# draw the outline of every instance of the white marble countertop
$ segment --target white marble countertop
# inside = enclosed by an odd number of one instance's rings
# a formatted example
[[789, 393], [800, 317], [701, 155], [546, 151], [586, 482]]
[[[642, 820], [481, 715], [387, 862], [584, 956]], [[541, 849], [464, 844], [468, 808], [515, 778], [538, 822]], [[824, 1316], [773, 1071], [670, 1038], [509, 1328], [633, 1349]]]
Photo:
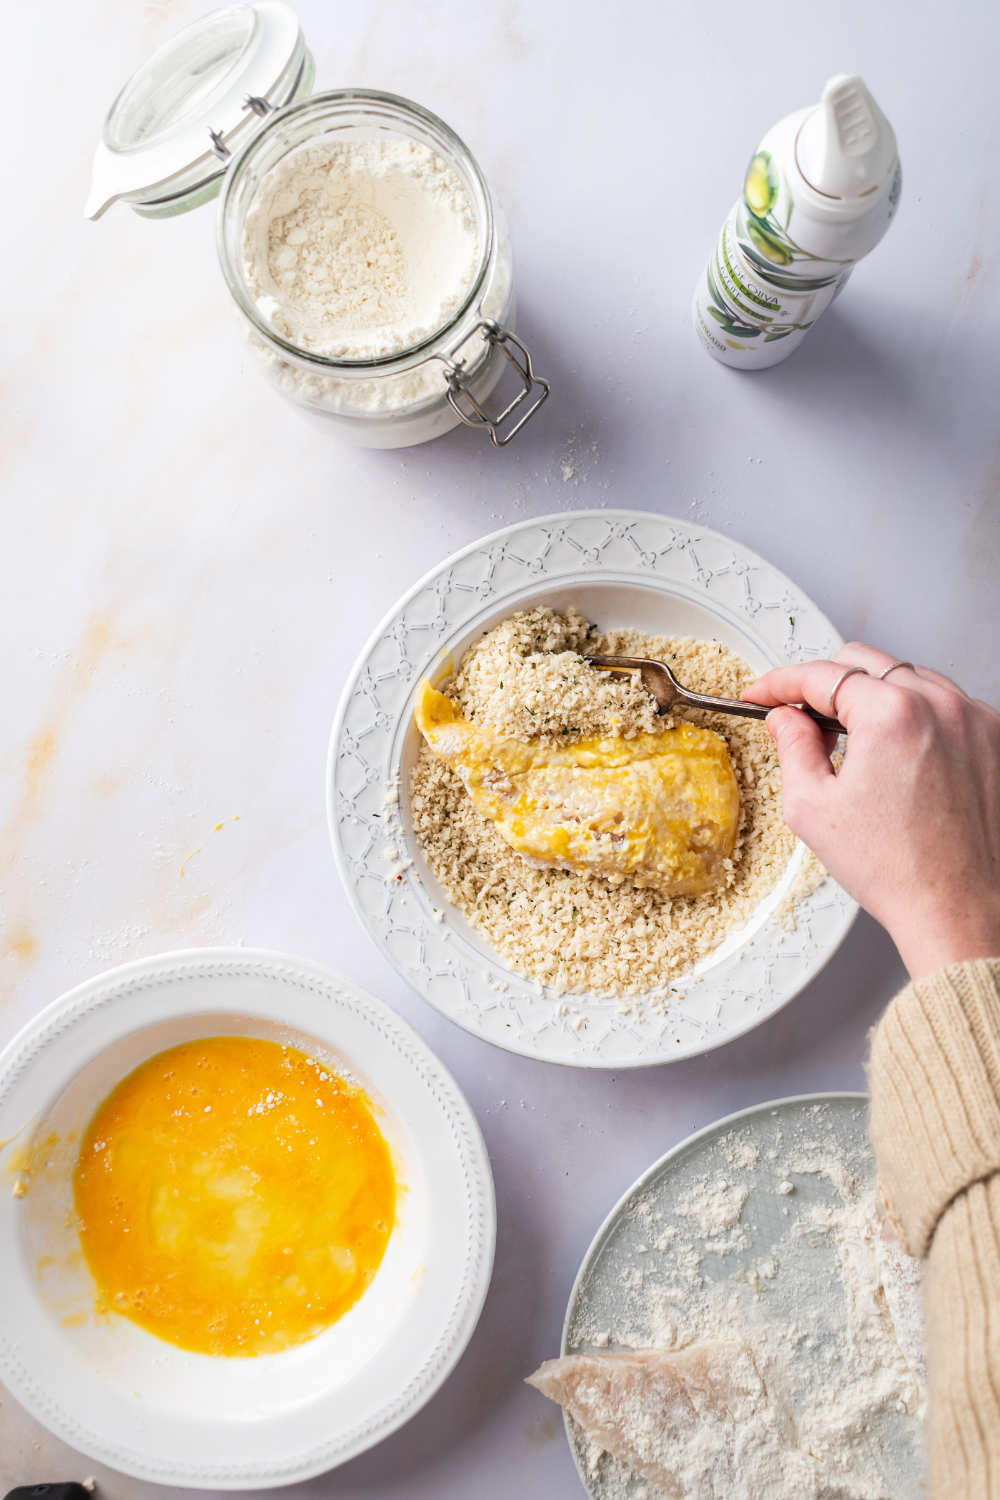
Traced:
[[[568, 1500], [581, 1493], [555, 1410], [521, 1380], [557, 1348], [567, 1295], [583, 1251], [609, 1206], [647, 1164], [693, 1129], [747, 1104], [805, 1091], [862, 1087], [866, 1031], [904, 976], [889, 939], [864, 916], [827, 969], [783, 1012], [743, 1040], [692, 1062], [619, 1076], [562, 1070], [497, 1052], [443, 1020], [411, 995], [363, 935], [339, 885], [324, 819], [324, 756], [337, 697], [356, 652], [399, 594], [450, 551], [516, 518], [597, 505], [629, 505], [692, 518], [744, 541], [791, 576], [843, 631], [954, 673], [968, 689], [998, 703], [1000, 197], [995, 162], [1000, 11], [970, 0], [912, 5], [804, 0], [780, 27], [695, 4], [418, 5], [297, 3], [322, 86], [369, 85], [412, 96], [444, 117], [472, 147], [509, 213], [520, 284], [519, 324], [554, 395], [517, 444], [500, 454], [465, 429], [408, 452], [368, 452], [336, 445], [281, 403], [248, 363], [230, 327], [214, 246], [214, 205], [170, 222], [145, 222], [120, 205], [96, 226], [82, 219], [91, 155], [107, 105], [140, 59], [208, 3], [162, 0], [84, 6], [53, 0], [14, 14], [5, 101], [15, 113], [3, 258], [3, 715], [0, 727], [0, 1041], [79, 980], [136, 956], [187, 946], [230, 942], [304, 955], [350, 976], [396, 1006], [438, 1050], [477, 1110], [493, 1160], [500, 1222], [496, 1270], [484, 1315], [459, 1369], [417, 1418], [374, 1451], [300, 1488], [318, 1500], [500, 1500], [514, 1493]], [[760, 134], [842, 69], [861, 70], [897, 131], [906, 179], [897, 223], [792, 360], [764, 374], [738, 375], [709, 360], [689, 326], [690, 293]], [[167, 1495], [75, 1456], [0, 1394], [0, 1479], [4, 1485], [95, 1474], [106, 1497]]]

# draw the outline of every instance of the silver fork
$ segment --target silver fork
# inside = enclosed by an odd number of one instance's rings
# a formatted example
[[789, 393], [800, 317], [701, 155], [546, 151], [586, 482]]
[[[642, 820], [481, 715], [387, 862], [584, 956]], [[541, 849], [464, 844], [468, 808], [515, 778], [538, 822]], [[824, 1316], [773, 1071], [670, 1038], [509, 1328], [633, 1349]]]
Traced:
[[[769, 706], [708, 695], [684, 687], [665, 662], [627, 656], [599, 656], [585, 655], [584, 660], [600, 669], [626, 669], [638, 671], [643, 686], [656, 702], [658, 714], [665, 714], [679, 704], [715, 712], [763, 720], [773, 709]], [[807, 705], [797, 705], [825, 731], [841, 734], [848, 733], [838, 719], [820, 713]]]

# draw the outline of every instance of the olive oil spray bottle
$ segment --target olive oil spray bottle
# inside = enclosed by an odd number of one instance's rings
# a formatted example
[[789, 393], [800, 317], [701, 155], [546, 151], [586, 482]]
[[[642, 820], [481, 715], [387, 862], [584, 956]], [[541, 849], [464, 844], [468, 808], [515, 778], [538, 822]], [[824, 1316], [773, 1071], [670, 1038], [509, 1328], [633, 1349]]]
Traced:
[[708, 352], [724, 364], [743, 369], [764, 369], [786, 358], [841, 291], [855, 264], [872, 250], [886, 233], [899, 201], [902, 179], [894, 132], [859, 76], [837, 75], [826, 84], [820, 103], [787, 116], [767, 133], [747, 168], [742, 194], [725, 221], [716, 246], [696, 290], [692, 309], [695, 328]]

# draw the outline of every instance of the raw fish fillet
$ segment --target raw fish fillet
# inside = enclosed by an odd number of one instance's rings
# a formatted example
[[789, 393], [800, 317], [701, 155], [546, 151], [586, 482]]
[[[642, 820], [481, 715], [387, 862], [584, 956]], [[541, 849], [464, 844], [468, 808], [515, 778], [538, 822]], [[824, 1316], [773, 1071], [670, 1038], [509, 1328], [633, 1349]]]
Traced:
[[477, 810], [492, 821], [508, 844], [533, 863], [598, 875], [615, 884], [632, 875], [637, 886], [652, 888], [667, 896], [699, 896], [724, 885], [738, 830], [739, 793], [726, 742], [714, 732], [684, 723], [655, 734], [574, 741], [563, 745], [508, 739], [465, 719], [455, 704], [424, 680], [417, 701], [415, 720], [431, 749], [458, 773]]
[[672, 1500], [687, 1500], [690, 1495], [731, 1499], [746, 1492], [740, 1480], [742, 1442], [755, 1430], [769, 1446], [776, 1436], [768, 1412], [766, 1395], [750, 1349], [736, 1342], [706, 1341], [676, 1353], [648, 1352], [573, 1355], [545, 1362], [527, 1381], [568, 1410], [590, 1440], [663, 1489]]

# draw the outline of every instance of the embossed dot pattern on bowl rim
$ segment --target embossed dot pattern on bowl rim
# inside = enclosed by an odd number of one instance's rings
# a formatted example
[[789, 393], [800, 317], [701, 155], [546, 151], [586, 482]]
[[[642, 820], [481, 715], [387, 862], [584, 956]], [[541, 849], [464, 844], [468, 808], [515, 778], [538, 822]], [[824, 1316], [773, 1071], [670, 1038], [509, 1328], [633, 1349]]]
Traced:
[[[29, 1022], [0, 1055], [0, 1139], [18, 1132], [40, 1110], [47, 1113], [80, 1072], [116, 1047], [143, 1045], [143, 1037], [179, 1021], [213, 1026], [237, 1016], [239, 1025], [272, 1025], [312, 1039], [360, 1068], [360, 1074], [393, 1080], [393, 1094], [385, 1096], [403, 1136], [415, 1144], [418, 1177], [406, 1186], [427, 1198], [426, 1221], [413, 1242], [420, 1268], [409, 1292], [392, 1302], [391, 1332], [361, 1357], [347, 1404], [337, 1386], [338, 1351], [319, 1348], [341, 1325], [284, 1354], [244, 1362], [189, 1355], [129, 1325], [121, 1329], [123, 1346], [96, 1360], [37, 1284], [23, 1212], [30, 1200], [0, 1194], [0, 1260], [10, 1285], [0, 1313], [0, 1373], [9, 1389], [32, 1414], [65, 1442], [129, 1475], [167, 1485], [228, 1490], [272, 1487], [311, 1478], [361, 1453], [408, 1421], [445, 1381], [472, 1336], [488, 1288], [495, 1244], [495, 1207], [489, 1161], [475, 1117], [450, 1075], [420, 1037], [385, 1004], [343, 978], [307, 961], [271, 952], [219, 948], [165, 954], [124, 965], [75, 988]], [[198, 1407], [197, 1416], [186, 1415], [156, 1372], [176, 1365], [174, 1381], [237, 1382], [219, 1406], [262, 1401], [249, 1430], [244, 1412]], [[121, 1373], [138, 1358], [155, 1377], [129, 1410]], [[316, 1389], [294, 1390], [296, 1372], [316, 1349]], [[211, 1366], [245, 1366], [231, 1375]], [[343, 1323], [368, 1302], [368, 1291]]]

